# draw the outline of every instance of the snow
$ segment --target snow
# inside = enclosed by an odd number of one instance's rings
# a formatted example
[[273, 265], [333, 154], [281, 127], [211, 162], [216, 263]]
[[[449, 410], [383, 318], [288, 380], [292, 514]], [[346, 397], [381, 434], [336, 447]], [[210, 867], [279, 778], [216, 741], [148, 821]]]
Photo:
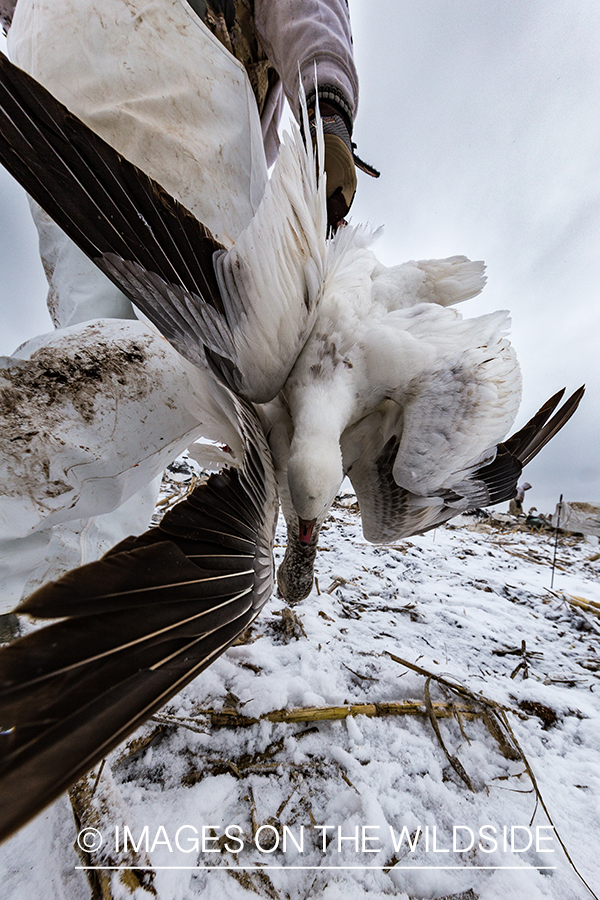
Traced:
[[[236, 709], [239, 715], [256, 718], [278, 709], [417, 701], [423, 705], [426, 678], [391, 658], [390, 653], [510, 709], [508, 720], [533, 772], [543, 799], [574, 863], [591, 886], [600, 884], [600, 860], [596, 851], [600, 822], [600, 703], [598, 692], [600, 618], [567, 602], [567, 594], [600, 604], [599, 561], [593, 547], [577, 536], [560, 537], [553, 592], [549, 591], [554, 541], [552, 532], [533, 533], [511, 523], [467, 515], [428, 534], [385, 547], [365, 543], [353, 497], [346, 495], [336, 503], [320, 537], [317, 571], [319, 588], [295, 609], [306, 635], [285, 636], [284, 603], [274, 595], [243, 643], [232, 648], [165, 708], [171, 722], [148, 747], [123, 758], [123, 747], [112, 754], [98, 784], [121, 795], [103, 827], [105, 846], [114, 844], [114, 826], [126, 827], [148, 853], [158, 897], [167, 900], [262, 898], [437, 898], [457, 895], [482, 900], [515, 897], [579, 900], [591, 895], [568, 862], [535, 795], [522, 758], [509, 758], [480, 715], [436, 719], [448, 753], [459, 760], [473, 785], [472, 791], [453, 769], [426, 715], [357, 716], [335, 721], [280, 723], [264, 720], [241, 727], [216, 727], [204, 710]], [[25, 900], [35, 894], [77, 900], [90, 894], [73, 845], [77, 833], [67, 799], [63, 798], [0, 848], [0, 873], [7, 898]], [[454, 699], [462, 708], [464, 697], [444, 691], [434, 678], [429, 682], [433, 704]], [[141, 887], [132, 895], [114, 873], [114, 896], [150, 897]], [[185, 468], [169, 473], [169, 491], [185, 485]], [[275, 554], [281, 560], [286, 531], [282, 520]], [[218, 852], [217, 837], [230, 828], [222, 842], [241, 852]], [[136, 736], [151, 734], [158, 724], [150, 721]], [[473, 832], [474, 848], [460, 852]], [[414, 853], [408, 846], [421, 828]], [[517, 849], [509, 850], [512, 827]], [[531, 835], [532, 847], [520, 851]], [[227, 872], [202, 867], [230, 867]]]

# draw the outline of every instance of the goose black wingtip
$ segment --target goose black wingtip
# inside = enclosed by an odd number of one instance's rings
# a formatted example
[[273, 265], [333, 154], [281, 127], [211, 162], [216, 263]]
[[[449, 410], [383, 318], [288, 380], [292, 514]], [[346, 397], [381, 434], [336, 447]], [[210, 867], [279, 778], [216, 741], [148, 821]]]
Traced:
[[274, 588], [272, 551], [278, 507], [278, 496], [272, 461], [259, 421], [251, 409], [237, 400], [240, 432], [246, 443], [245, 457], [239, 469], [226, 469], [210, 478], [166, 514], [161, 524], [138, 537], [124, 540], [101, 559], [66, 574], [62, 578], [39, 589], [19, 606], [19, 612], [55, 621], [0, 649], [0, 841], [9, 837], [97, 763], [224, 652], [257, 616]]

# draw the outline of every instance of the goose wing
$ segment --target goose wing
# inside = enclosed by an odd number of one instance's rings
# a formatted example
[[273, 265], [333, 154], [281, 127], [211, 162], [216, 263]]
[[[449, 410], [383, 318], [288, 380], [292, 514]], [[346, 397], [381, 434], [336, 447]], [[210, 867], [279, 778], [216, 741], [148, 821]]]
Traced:
[[564, 395], [564, 388], [552, 396], [520, 430], [498, 445], [496, 456], [491, 463], [477, 468], [469, 478], [484, 501], [476, 505], [497, 504], [511, 499], [516, 495], [517, 484], [523, 469], [563, 427], [576, 411], [584, 395], [585, 387], [581, 386], [555, 411]]
[[259, 210], [234, 247], [227, 251], [200, 222], [158, 184], [114, 150], [31, 77], [0, 56], [0, 159], [10, 172], [66, 233], [157, 327], [181, 354], [198, 366], [209, 364], [225, 384], [250, 401], [266, 402], [279, 392], [313, 325], [322, 284], [326, 250], [325, 180], [316, 171], [312, 150], [306, 148], [297, 128], [286, 139]]
[[514, 352], [505, 336], [507, 317], [504, 311], [464, 321], [457, 312], [432, 303], [423, 303], [391, 312], [365, 337], [363, 350], [368, 383], [382, 385], [389, 399], [343, 433], [341, 442], [344, 467], [355, 488], [361, 510], [364, 533], [369, 540], [385, 542], [432, 528], [466, 509], [502, 502], [514, 496], [522, 469], [563, 426], [574, 413], [583, 395], [582, 387], [555, 413], [564, 391], [551, 398], [521, 430], [507, 440], [503, 440], [516, 415], [521, 389], [520, 373]]
[[402, 409], [397, 403], [388, 400], [372, 413], [343, 433], [341, 443], [345, 473], [349, 478], [355, 490], [360, 510], [363, 532], [366, 539], [375, 543], [389, 543], [410, 535], [422, 533], [440, 524], [455, 515], [457, 511], [447, 509], [441, 500], [434, 497], [427, 500], [399, 486], [393, 477], [393, 467], [398, 451], [402, 429]]
[[521, 392], [520, 372], [514, 351], [505, 335], [508, 319], [505, 311], [465, 320], [455, 311], [438, 305], [421, 303], [413, 307], [388, 314], [366, 343], [370, 382], [385, 385], [386, 395], [403, 407], [402, 430], [393, 470], [395, 482], [413, 494], [424, 496], [438, 495], [441, 489], [452, 489], [478, 465], [493, 460], [496, 444], [505, 437], [517, 413]]
[[342, 443], [345, 470], [354, 487], [360, 507], [364, 535], [369, 541], [386, 543], [429, 530], [470, 508], [501, 503], [514, 497], [522, 470], [561, 429], [575, 412], [584, 394], [584, 387], [580, 387], [555, 411], [564, 394], [564, 389], [558, 392], [545, 403], [524, 427], [496, 447], [494, 459], [487, 464], [476, 466], [455, 490], [440, 489], [429, 494], [410, 491], [398, 485], [393, 475], [403, 428], [403, 411], [397, 404], [387, 400], [380, 408], [343, 434]]
[[421, 302], [434, 303], [445, 307], [462, 302], [475, 296], [481, 292], [486, 284], [485, 265], [482, 261], [472, 261], [464, 256], [454, 256], [444, 259], [412, 260], [397, 266], [387, 267], [379, 262], [375, 268], [372, 275], [374, 298], [389, 310], [408, 307]]
[[165, 515], [159, 526], [136, 538], [125, 539], [100, 560], [69, 573], [37, 591], [17, 609], [38, 618], [58, 620], [0, 649], [0, 839], [9, 835], [59, 795], [224, 652], [260, 611], [273, 588], [272, 547], [278, 504], [272, 461], [261, 425], [251, 408], [235, 399], [245, 450], [241, 466], [213, 476]]

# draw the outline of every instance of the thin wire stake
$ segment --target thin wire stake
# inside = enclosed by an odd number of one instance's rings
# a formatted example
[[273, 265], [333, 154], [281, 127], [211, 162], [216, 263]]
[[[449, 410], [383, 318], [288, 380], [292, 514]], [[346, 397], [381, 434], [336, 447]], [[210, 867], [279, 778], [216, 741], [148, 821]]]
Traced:
[[551, 583], [550, 589], [554, 588], [553, 587], [556, 561], [559, 527], [560, 523], [560, 519], [562, 508], [563, 494], [561, 494], [559, 500], [557, 515], [554, 550], [552, 566]]

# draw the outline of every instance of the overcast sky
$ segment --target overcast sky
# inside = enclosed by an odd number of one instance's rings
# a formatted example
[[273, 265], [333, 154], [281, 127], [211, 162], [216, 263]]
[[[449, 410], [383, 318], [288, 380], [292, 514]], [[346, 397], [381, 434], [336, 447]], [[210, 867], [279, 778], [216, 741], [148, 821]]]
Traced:
[[[577, 416], [525, 472], [533, 486], [525, 503], [551, 512], [561, 491], [566, 499], [600, 501], [600, 471], [596, 449], [600, 435], [600, 52], [600, 5], [597, 0], [435, 0], [350, 0], [362, 99], [354, 131], [359, 154], [383, 171], [378, 181], [361, 176], [352, 219], [385, 226], [385, 233], [374, 249], [385, 264], [460, 254], [487, 261], [488, 284], [480, 297], [462, 305], [463, 314], [474, 315], [505, 307], [512, 312], [512, 338], [523, 369], [525, 395], [517, 424], [522, 424], [551, 394], [565, 385], [570, 392], [585, 382], [588, 390]], [[36, 251], [36, 237], [23, 196], [3, 170], [0, 174], [0, 303], [3, 319], [0, 352], [10, 354], [20, 342], [51, 327], [44, 308], [45, 282]]]

